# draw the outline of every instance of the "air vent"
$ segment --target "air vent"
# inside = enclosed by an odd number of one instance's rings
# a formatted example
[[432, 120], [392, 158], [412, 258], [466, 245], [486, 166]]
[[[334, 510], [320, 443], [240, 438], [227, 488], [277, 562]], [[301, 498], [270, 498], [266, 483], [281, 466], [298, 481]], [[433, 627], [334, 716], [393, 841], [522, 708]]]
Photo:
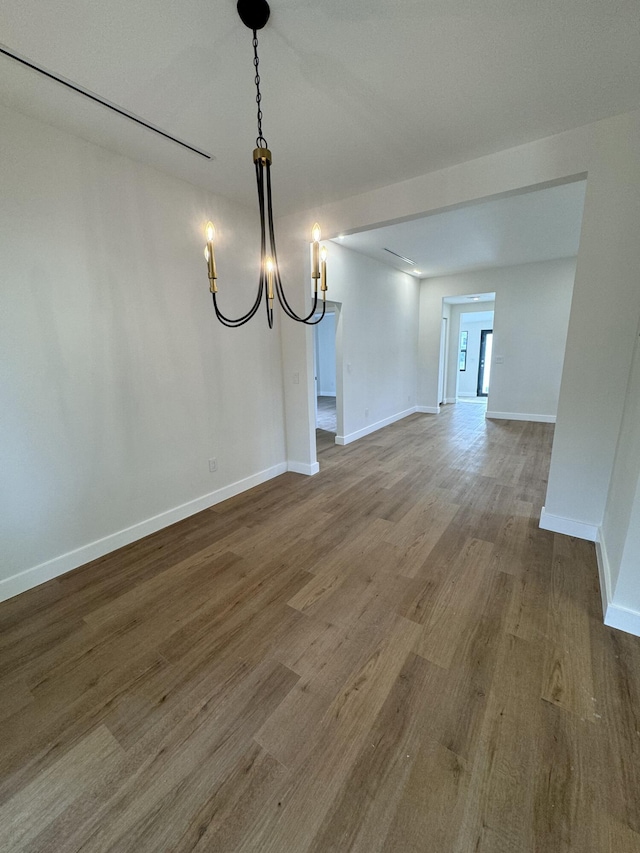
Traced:
[[39, 65], [0, 45], [0, 53], [79, 94], [135, 123], [192, 152], [208, 160], [216, 159], [211, 154], [174, 136], [123, 108], [95, 94], [75, 83], [51, 72]]
[[406, 257], [399, 254], [388, 248], [384, 248], [384, 252], [385, 251], [391, 254], [408, 264], [415, 267], [416, 266], [416, 262]]

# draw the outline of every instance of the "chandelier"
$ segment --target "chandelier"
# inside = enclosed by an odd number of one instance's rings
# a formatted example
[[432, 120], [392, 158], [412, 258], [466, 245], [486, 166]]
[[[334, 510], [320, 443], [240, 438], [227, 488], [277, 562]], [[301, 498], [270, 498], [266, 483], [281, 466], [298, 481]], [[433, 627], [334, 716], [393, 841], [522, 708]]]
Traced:
[[[273, 328], [273, 305], [276, 297], [285, 314], [293, 320], [309, 325], [320, 323], [325, 314], [327, 285], [326, 280], [326, 247], [320, 247], [321, 232], [317, 222], [312, 228], [312, 249], [311, 276], [314, 286], [314, 295], [310, 312], [304, 316], [298, 315], [290, 305], [285, 294], [280, 275], [276, 246], [272, 205], [271, 172], [272, 155], [262, 131], [262, 118], [257, 31], [263, 28], [269, 19], [270, 8], [266, 0], [237, 0], [237, 11], [242, 21], [253, 33], [253, 42], [257, 112], [257, 126], [258, 134], [253, 155], [257, 185], [260, 220], [260, 271], [256, 298], [250, 309], [242, 316], [232, 319], [222, 313], [218, 304], [217, 272], [214, 252], [215, 226], [210, 220], [205, 227], [206, 244], [204, 253], [207, 264], [209, 284], [216, 316], [223, 325], [234, 328], [244, 325], [256, 314], [264, 297], [269, 328]], [[318, 318], [314, 320], [318, 307], [318, 287], [322, 295], [322, 311]]]

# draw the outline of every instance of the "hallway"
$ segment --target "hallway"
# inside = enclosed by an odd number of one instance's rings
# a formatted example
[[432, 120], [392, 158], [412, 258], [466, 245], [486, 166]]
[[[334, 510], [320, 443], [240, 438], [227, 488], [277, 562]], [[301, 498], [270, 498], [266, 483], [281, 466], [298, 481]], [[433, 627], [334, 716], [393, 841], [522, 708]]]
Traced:
[[317, 396], [317, 429], [327, 431], [335, 434], [337, 431], [336, 396]]

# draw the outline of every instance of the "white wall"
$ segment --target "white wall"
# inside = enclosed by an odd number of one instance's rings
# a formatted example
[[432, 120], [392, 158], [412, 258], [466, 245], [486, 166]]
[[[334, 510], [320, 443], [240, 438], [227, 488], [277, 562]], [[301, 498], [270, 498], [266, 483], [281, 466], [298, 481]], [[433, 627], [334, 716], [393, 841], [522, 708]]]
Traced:
[[336, 396], [336, 314], [327, 312], [321, 322], [315, 327], [316, 361], [317, 390], [319, 396]]
[[597, 537], [598, 527], [602, 524], [624, 404], [640, 308], [638, 273], [640, 264], [640, 112], [596, 124], [589, 157], [589, 173], [562, 383], [546, 500], [547, 522], [556, 529], [563, 530], [563, 519], [576, 520], [588, 526], [582, 532]]
[[[474, 305], [452, 306], [452, 328], [456, 330], [461, 311], [494, 309], [493, 363], [491, 367], [491, 381], [487, 406], [488, 416], [515, 417], [534, 420], [554, 420], [556, 416], [576, 265], [575, 259], [562, 259], [422, 280], [421, 290], [420, 353], [422, 385], [420, 391], [426, 399], [438, 366], [432, 362], [434, 357], [432, 339], [439, 321], [441, 301], [443, 297], [485, 292], [496, 292], [495, 303], [478, 303]], [[466, 370], [471, 378], [470, 393], [474, 394], [477, 381], [477, 352], [475, 352], [476, 363]], [[454, 332], [449, 355], [450, 366], [457, 362], [457, 340]], [[448, 398], [455, 395], [455, 385], [449, 385]], [[475, 342], [470, 345], [470, 357], [480, 344]], [[496, 363], [496, 358], [503, 358], [503, 363]], [[459, 384], [459, 391], [466, 388]]]
[[[0, 596], [4, 597], [93, 558], [283, 468], [285, 460], [280, 342], [277, 330], [268, 331], [262, 310], [250, 325], [238, 330], [224, 329], [213, 316], [203, 254], [202, 224], [211, 216], [218, 228], [218, 265], [221, 305], [231, 313], [240, 312], [252, 301], [257, 281], [258, 243], [254, 214], [194, 187], [4, 108], [0, 110], [0, 164], [0, 271], [3, 307], [0, 316], [0, 446], [1, 459], [0, 534], [1, 541]], [[208, 457], [217, 457], [218, 472], [209, 473]]]
[[338, 411], [338, 443], [346, 443], [408, 413], [416, 403], [419, 283], [412, 277], [334, 243], [328, 243], [328, 296], [340, 305], [337, 334], [338, 366], [338, 385], [342, 388], [343, 424]]
[[[536, 418], [555, 420], [557, 415], [576, 265], [575, 258], [536, 264], [525, 265], [513, 271], [513, 276], [500, 277], [499, 291], [496, 295], [496, 308], [494, 324], [493, 361], [487, 413], [516, 413]], [[503, 363], [495, 362], [502, 357]]]

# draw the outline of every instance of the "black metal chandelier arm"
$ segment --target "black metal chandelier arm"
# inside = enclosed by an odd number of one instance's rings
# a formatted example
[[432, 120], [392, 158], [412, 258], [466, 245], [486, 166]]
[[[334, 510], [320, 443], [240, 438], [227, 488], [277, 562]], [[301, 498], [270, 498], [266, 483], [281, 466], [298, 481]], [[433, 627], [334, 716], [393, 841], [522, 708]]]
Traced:
[[270, 329], [274, 328], [273, 327], [273, 308], [269, 304], [269, 300], [265, 298], [265, 302], [268, 324]]
[[288, 303], [279, 275], [276, 276], [276, 291], [279, 302], [284, 312], [290, 319], [303, 323], [308, 323], [317, 311], [318, 295], [315, 291], [311, 311], [304, 317], [298, 316]]
[[212, 296], [215, 313], [217, 318], [221, 324], [229, 328], [236, 328], [240, 326], [249, 321], [250, 317], [243, 321], [233, 322], [227, 320], [221, 313], [218, 308], [216, 299], [216, 295], [214, 292]]
[[[213, 300], [215, 311], [217, 317], [223, 325], [232, 328], [242, 326], [251, 319], [258, 311], [263, 292], [266, 288], [264, 265], [261, 266], [257, 295], [252, 307], [245, 314], [238, 318], [230, 318], [225, 316], [220, 310], [217, 304], [216, 293], [213, 293]], [[261, 214], [261, 258], [264, 258], [266, 242], [265, 226], [263, 213], [264, 205], [264, 191], [261, 185], [261, 178], [258, 162], [256, 162], [255, 166], [259, 201]], [[270, 328], [272, 328], [272, 310], [270, 315], [268, 301], [266, 298], [267, 314]]]
[[[309, 314], [304, 317], [299, 316], [293, 309], [286, 298], [279, 271], [272, 208], [270, 172], [270, 163], [258, 157], [255, 161], [255, 166], [260, 218], [261, 242], [260, 254], [263, 276], [267, 261], [266, 246], [266, 228], [268, 223], [269, 231], [269, 243], [273, 268], [273, 281], [275, 285], [275, 294], [283, 310], [288, 317], [298, 322], [307, 323], [316, 313], [318, 297], [316, 289], [313, 305]], [[265, 300], [269, 325], [272, 329], [273, 317], [272, 303], [268, 298], [268, 290], [265, 284]], [[267, 173], [266, 182], [267, 193], [265, 198], [265, 169]], [[265, 215], [265, 201], [267, 210]], [[320, 321], [316, 320], [312, 324]]]
[[259, 206], [260, 224], [261, 239], [260, 254], [261, 261], [263, 264], [266, 257], [266, 229], [264, 207], [265, 209], [264, 183], [264, 179], [263, 175], [264, 167], [261, 160], [255, 160], [255, 166], [257, 189]]
[[261, 244], [260, 249], [261, 266], [260, 279], [264, 286], [265, 298], [265, 305], [267, 316], [268, 325], [270, 329], [273, 328], [273, 301], [269, 299], [269, 292], [267, 284], [265, 280], [266, 266], [266, 233], [264, 211], [264, 191], [262, 175], [263, 166], [261, 161], [255, 160], [255, 167], [259, 205], [260, 219]]
[[319, 318], [315, 320], [310, 320], [317, 312], [318, 295], [317, 290], [315, 293], [312, 308], [309, 314], [305, 318], [300, 317], [291, 310], [286, 299], [281, 283], [278, 278], [276, 286], [279, 301], [282, 308], [286, 315], [296, 321], [308, 325], [316, 325], [325, 317], [326, 301], [322, 300], [322, 312]]
[[226, 326], [232, 328], [238, 327], [250, 321], [259, 309], [262, 292], [262, 287], [260, 287], [257, 299], [251, 309], [244, 315], [238, 318], [227, 318], [220, 310], [217, 303], [216, 293], [212, 293], [214, 307], [216, 316], [221, 323]]
[[326, 306], [326, 302], [322, 300], [322, 311], [320, 315], [317, 319], [313, 320], [300, 320], [305, 324], [311, 326], [316, 325], [321, 322], [325, 315]]
[[219, 322], [224, 326], [228, 328], [238, 328], [245, 323], [250, 321], [248, 319], [242, 322], [236, 323], [229, 322], [222, 316], [217, 307], [216, 303], [215, 294], [212, 294], [213, 298], [214, 307], [216, 316]]
[[253, 305], [245, 314], [238, 318], [227, 318], [219, 309], [217, 303], [216, 292], [213, 293], [213, 301], [217, 316], [228, 325], [241, 325], [252, 318], [257, 313], [262, 295], [264, 283], [264, 277], [261, 273], [256, 298]]
[[265, 283], [263, 273], [260, 276], [256, 298], [250, 309], [243, 315], [237, 318], [230, 318], [224, 315], [220, 310], [217, 303], [217, 295], [215, 291], [212, 295], [215, 311], [217, 318], [226, 326], [233, 327], [242, 325], [250, 320], [256, 313], [259, 307]]
[[[275, 277], [278, 299], [285, 313], [292, 319], [299, 322], [306, 323], [313, 317], [316, 312], [318, 297], [317, 289], [315, 292], [313, 304], [310, 312], [304, 316], [298, 315], [289, 303], [286, 297], [280, 276], [275, 236], [275, 231], [273, 218], [272, 201], [270, 167], [267, 163], [266, 170], [267, 198], [267, 211], [269, 231], [269, 236], [276, 273]], [[311, 326], [316, 323], [310, 323]]]

